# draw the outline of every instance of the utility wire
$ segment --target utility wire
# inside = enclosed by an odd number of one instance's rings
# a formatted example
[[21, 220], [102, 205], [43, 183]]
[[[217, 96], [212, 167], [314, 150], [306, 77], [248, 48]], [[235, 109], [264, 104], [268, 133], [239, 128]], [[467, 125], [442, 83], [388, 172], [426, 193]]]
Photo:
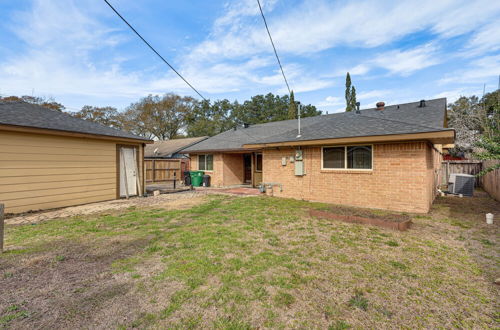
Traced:
[[130, 29], [152, 50], [163, 62], [169, 66], [171, 70], [172, 70], [190, 87], [204, 100], [208, 101], [202, 94], [187, 81], [184, 77], [155, 50], [131, 25], [108, 1], [109, 0], [104, 0], [109, 7], [116, 13], [123, 22], [127, 24]]
[[276, 57], [280, 68], [287, 87], [289, 94], [291, 94], [291, 91], [287, 80], [281, 63], [275, 46], [268, 27], [262, 8], [259, 0], [257, 0], [258, 5], [267, 31], [269, 37]]

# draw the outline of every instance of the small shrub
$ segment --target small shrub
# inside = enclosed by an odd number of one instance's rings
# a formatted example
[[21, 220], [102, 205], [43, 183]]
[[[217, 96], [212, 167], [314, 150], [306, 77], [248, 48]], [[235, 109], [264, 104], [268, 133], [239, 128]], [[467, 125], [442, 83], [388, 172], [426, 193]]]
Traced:
[[364, 297], [364, 293], [362, 291], [358, 290], [356, 290], [354, 295], [349, 301], [349, 305], [353, 307], [356, 307], [364, 311], [366, 311], [368, 308], [368, 300]]
[[55, 261], [60, 262], [64, 261], [66, 259], [65, 256], [61, 256], [59, 255], [55, 257]]

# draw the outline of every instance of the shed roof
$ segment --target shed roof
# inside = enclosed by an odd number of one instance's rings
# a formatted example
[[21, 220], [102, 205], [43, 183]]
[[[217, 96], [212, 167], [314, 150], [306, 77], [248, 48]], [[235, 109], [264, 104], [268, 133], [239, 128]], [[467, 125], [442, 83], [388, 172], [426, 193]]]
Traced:
[[145, 149], [145, 158], [168, 158], [177, 153], [183, 149], [208, 138], [206, 135], [202, 137], [184, 138], [178, 139], [174, 139], [162, 141], [156, 141], [152, 144], [147, 145]]
[[344, 112], [305, 118], [301, 119], [301, 137], [297, 138], [297, 120], [289, 120], [253, 125], [247, 128], [232, 129], [207, 139], [183, 150], [183, 152], [217, 151], [232, 150], [242, 150], [244, 145], [278, 142], [302, 141], [328, 139], [384, 135], [406, 134], [445, 131], [446, 101], [445, 97], [424, 102], [426, 107], [420, 107], [420, 102], [416, 102], [387, 106], [382, 111], [375, 108], [361, 110], [359, 114], [355, 112]]
[[65, 132], [71, 132], [85, 134], [97, 135], [109, 137], [139, 140], [146, 141], [150, 141], [149, 139], [120, 130], [102, 125], [97, 123], [77, 118], [66, 113], [46, 108], [41, 106], [20, 101], [14, 102], [0, 102], [0, 125], [10, 125], [14, 126], [44, 129]]

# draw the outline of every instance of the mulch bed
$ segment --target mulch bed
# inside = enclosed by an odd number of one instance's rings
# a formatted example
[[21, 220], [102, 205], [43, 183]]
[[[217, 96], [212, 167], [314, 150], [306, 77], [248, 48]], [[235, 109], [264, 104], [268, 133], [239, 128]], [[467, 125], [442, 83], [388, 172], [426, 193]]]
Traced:
[[330, 209], [324, 210], [310, 209], [309, 214], [314, 217], [338, 220], [350, 223], [355, 223], [371, 225], [395, 230], [404, 231], [408, 229], [411, 224], [411, 220], [410, 216], [404, 214], [388, 213], [382, 212], [378, 214], [373, 211], [361, 209], [348, 208], [336, 206], [332, 206]]

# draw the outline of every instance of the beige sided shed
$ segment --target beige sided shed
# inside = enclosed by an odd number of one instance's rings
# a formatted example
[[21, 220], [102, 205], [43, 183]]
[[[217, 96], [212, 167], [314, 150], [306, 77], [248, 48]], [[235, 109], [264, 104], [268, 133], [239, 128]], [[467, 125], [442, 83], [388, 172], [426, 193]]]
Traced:
[[16, 213], [62, 207], [115, 199], [128, 196], [143, 195], [145, 191], [144, 158], [144, 145], [153, 141], [140, 136], [73, 117], [67, 114], [24, 102], [0, 102], [0, 203], [5, 204], [5, 213]]

